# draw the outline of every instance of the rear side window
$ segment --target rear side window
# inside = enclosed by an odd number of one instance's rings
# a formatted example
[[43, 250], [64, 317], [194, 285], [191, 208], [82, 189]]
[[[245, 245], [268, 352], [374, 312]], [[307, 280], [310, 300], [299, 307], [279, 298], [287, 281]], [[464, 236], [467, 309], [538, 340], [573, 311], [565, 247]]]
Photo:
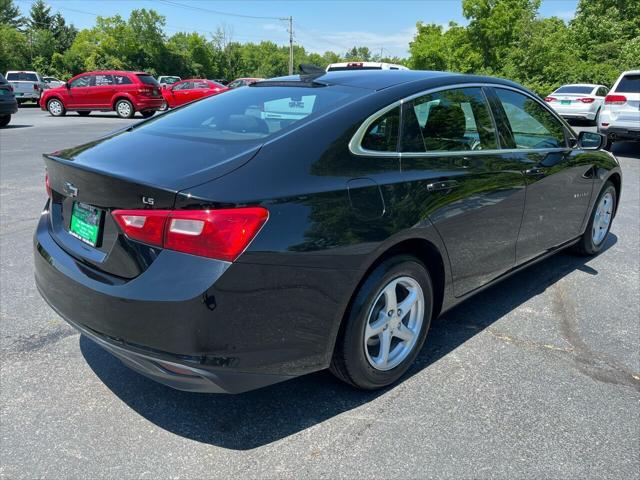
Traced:
[[632, 75], [626, 75], [622, 77], [619, 83], [616, 88], [616, 92], [625, 93], [640, 93], [640, 74], [634, 74]]
[[456, 151], [497, 149], [497, 142], [489, 107], [480, 88], [464, 88], [437, 92], [420, 97], [405, 105], [403, 111], [402, 152]]
[[340, 86], [320, 87], [286, 86], [252, 86], [232, 90], [221, 95], [208, 97], [187, 107], [174, 110], [145, 123], [139, 127], [140, 131], [202, 140], [256, 143], [301, 121], [342, 106], [352, 100], [368, 93], [366, 90]]
[[112, 75], [107, 75], [99, 74], [93, 76], [93, 81], [91, 82], [92, 86], [108, 86], [113, 85], [114, 81], [114, 80]]
[[362, 139], [361, 144], [362, 148], [373, 151], [394, 152], [397, 150], [400, 118], [400, 107], [396, 107], [375, 120], [368, 128]]
[[159, 87], [160, 85], [154, 77], [150, 75], [142, 74], [138, 74], [137, 76], [143, 83], [154, 86]]
[[185, 90], [191, 89], [195, 88], [193, 82], [187, 81], [174, 85], [173, 90], [179, 91], [180, 90]]
[[208, 83], [204, 81], [198, 81], [194, 82], [194, 88], [197, 89], [206, 89], [210, 88]]
[[596, 96], [600, 96], [602, 97], [606, 96], [608, 91], [606, 87], [599, 87], [596, 93]]
[[7, 80], [12, 81], [26, 81], [37, 82], [39, 81], [37, 76], [35, 73], [17, 72], [13, 72], [7, 74]]
[[566, 145], [563, 124], [539, 103], [526, 95], [509, 90], [496, 88], [495, 92], [501, 104], [508, 121], [515, 144], [515, 148], [524, 149], [558, 148]]
[[114, 84], [117, 85], [128, 85], [133, 83], [130, 78], [124, 75], [115, 75], [113, 76], [114, 80]]
[[73, 88], [83, 87], [87, 87], [90, 85], [91, 77], [91, 76], [86, 75], [88, 76], [83, 76], [75, 79], [70, 83], [70, 87]]

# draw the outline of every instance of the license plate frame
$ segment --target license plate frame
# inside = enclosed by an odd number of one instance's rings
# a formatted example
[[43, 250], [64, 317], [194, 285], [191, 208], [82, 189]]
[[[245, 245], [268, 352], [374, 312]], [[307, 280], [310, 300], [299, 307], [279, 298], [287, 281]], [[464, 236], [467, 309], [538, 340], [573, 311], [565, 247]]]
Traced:
[[98, 247], [101, 239], [101, 234], [103, 227], [104, 211], [97, 207], [87, 204], [73, 201], [69, 227], [69, 232], [71, 235], [84, 243], [93, 247]]
[[560, 101], [561, 105], [571, 105], [572, 101], [570, 100], [562, 100]]

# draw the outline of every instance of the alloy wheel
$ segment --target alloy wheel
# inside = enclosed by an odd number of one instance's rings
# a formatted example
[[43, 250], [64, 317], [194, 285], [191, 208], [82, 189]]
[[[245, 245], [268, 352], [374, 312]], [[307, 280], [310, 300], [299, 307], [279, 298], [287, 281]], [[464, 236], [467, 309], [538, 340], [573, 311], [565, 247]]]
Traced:
[[61, 102], [57, 100], [51, 100], [48, 105], [49, 107], [49, 111], [52, 115], [57, 116], [61, 115], [63, 110], [63, 107]]
[[381, 291], [370, 309], [364, 333], [364, 348], [367, 360], [373, 368], [384, 371], [393, 369], [407, 358], [415, 346], [419, 336], [424, 316], [425, 301], [421, 285], [414, 279], [407, 276], [392, 279]]
[[592, 240], [595, 246], [600, 245], [608, 233], [612, 217], [613, 203], [613, 197], [611, 193], [607, 192], [601, 198], [596, 210], [592, 226]]

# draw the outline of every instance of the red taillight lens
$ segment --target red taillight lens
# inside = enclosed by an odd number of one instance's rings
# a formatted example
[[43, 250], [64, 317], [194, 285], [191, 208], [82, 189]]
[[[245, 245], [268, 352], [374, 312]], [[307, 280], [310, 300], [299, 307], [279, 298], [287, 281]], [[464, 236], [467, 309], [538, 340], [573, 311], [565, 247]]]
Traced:
[[40, 88], [38, 84], [34, 84], [33, 87], [34, 90], [39, 91]]
[[583, 103], [589, 104], [594, 102], [595, 99], [593, 98], [586, 97], [577, 99]]
[[212, 210], [117, 210], [112, 212], [113, 217], [128, 237], [149, 244], [186, 253], [229, 261], [234, 261], [246, 248], [268, 218], [268, 211], [260, 207]]
[[48, 175], [48, 173], [45, 173], [45, 187], [48, 197], [51, 198], [52, 196], [52, 192]]
[[605, 98], [605, 104], [615, 104], [620, 105], [625, 104], [627, 100], [626, 96], [622, 95], [618, 95], [612, 94], [614, 95], [607, 95]]
[[553, 102], [557, 100], [555, 97], [553, 97], [549, 96], [544, 98], [545, 102]]

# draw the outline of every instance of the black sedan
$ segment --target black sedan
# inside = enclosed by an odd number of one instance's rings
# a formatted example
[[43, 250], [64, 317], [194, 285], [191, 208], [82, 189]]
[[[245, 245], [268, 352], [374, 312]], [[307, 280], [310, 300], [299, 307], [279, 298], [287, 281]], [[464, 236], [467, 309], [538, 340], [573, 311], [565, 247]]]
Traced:
[[0, 73], [0, 128], [7, 126], [10, 122], [12, 114], [15, 114], [18, 110], [18, 105], [11, 85], [6, 80], [4, 76]]
[[41, 294], [62, 317], [135, 370], [162, 383], [182, 390], [238, 393], [329, 367], [341, 379], [359, 388], [372, 389], [389, 385], [404, 374], [424, 344], [431, 320], [483, 288], [570, 245], [579, 254], [595, 255], [604, 247], [621, 192], [621, 170], [614, 156], [602, 150], [603, 135], [584, 132], [578, 135], [539, 98], [515, 83], [494, 78], [421, 71], [324, 72], [269, 80], [196, 102], [85, 145], [45, 155], [49, 199], [35, 233], [35, 277]]

